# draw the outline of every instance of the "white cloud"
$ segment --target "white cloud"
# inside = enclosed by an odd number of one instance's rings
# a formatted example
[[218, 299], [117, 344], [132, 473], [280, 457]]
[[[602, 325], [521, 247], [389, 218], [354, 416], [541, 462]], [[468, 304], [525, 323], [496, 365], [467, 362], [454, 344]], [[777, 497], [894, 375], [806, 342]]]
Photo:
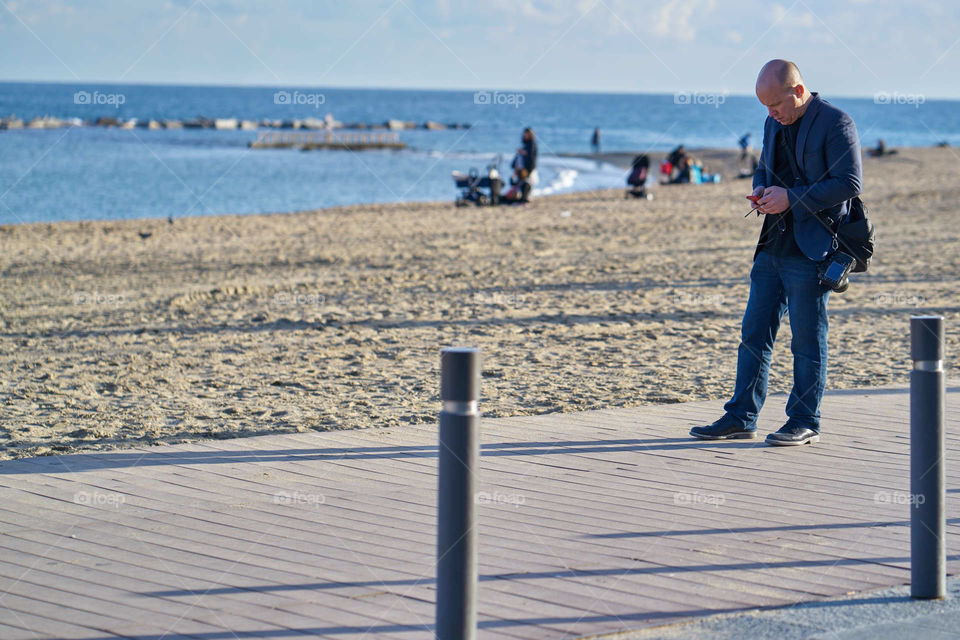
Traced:
[[[560, 24], [579, 19], [590, 7], [582, 10], [578, 7], [574, 12], [569, 12], [568, 2], [560, 2], [556, 0], [539, 1], [528, 1], [521, 3], [519, 7], [519, 13], [525, 18], [546, 24]], [[516, 3], [514, 3], [513, 12], [517, 11]]]
[[693, 16], [704, 17], [711, 13], [715, 5], [715, 0], [669, 0], [654, 13], [651, 31], [658, 36], [678, 39], [684, 41], [692, 41], [696, 35], [697, 29], [692, 22]]
[[7, 3], [7, 9], [23, 21], [28, 24], [36, 26], [42, 24], [52, 18], [60, 16], [75, 16], [77, 12], [75, 8], [66, 4], [59, 2], [52, 2], [30, 5], [29, 8], [23, 7], [18, 3], [12, 2]]
[[793, 9], [788, 9], [779, 4], [774, 4], [771, 9], [771, 19], [773, 24], [777, 24], [778, 26], [811, 28], [815, 26], [818, 22], [815, 15], [808, 11], [801, 11]]
[[568, 0], [525, 0], [521, 2], [517, 0], [491, 0], [485, 4], [485, 8], [501, 15], [504, 26], [518, 26], [522, 28], [525, 22], [553, 26], [570, 24], [580, 20], [582, 16], [598, 4], [598, 0], [579, 0], [574, 7]]

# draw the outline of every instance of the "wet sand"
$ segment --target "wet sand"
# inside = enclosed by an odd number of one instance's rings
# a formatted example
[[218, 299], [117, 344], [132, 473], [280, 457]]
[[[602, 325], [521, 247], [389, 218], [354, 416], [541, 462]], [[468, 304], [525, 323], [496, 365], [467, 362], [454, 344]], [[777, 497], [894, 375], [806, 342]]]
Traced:
[[[728, 180], [718, 185], [653, 187], [653, 201], [625, 200], [621, 189], [553, 196], [521, 208], [455, 209], [450, 202], [356, 206], [290, 214], [126, 221], [0, 226], [0, 350], [1, 456], [7, 458], [140, 444], [285, 432], [430, 423], [438, 410], [439, 347], [472, 344], [484, 349], [483, 410], [490, 417], [715, 399], [719, 416], [733, 380], [740, 319], [747, 299], [749, 268], [761, 220], [746, 214], [748, 181]], [[880, 247], [870, 273], [857, 276], [848, 292], [830, 297], [830, 389], [908, 381], [910, 314], [943, 313], [948, 321], [947, 353], [957, 354], [960, 158], [954, 149], [906, 149], [891, 158], [865, 160], [865, 199], [879, 229]], [[774, 356], [770, 391], [788, 391], [791, 383], [790, 331], [783, 326]]]

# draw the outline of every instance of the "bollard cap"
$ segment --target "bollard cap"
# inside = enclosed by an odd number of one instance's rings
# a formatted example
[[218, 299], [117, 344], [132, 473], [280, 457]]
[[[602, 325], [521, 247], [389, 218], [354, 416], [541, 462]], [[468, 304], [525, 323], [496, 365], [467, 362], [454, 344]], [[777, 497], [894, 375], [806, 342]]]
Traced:
[[944, 340], [944, 316], [912, 316], [911, 321], [911, 356], [914, 361], [934, 361], [943, 360], [945, 355]]
[[440, 393], [442, 401], [469, 402], [476, 402], [479, 398], [480, 389], [481, 367], [480, 349], [469, 347], [449, 347], [441, 350], [441, 388]]

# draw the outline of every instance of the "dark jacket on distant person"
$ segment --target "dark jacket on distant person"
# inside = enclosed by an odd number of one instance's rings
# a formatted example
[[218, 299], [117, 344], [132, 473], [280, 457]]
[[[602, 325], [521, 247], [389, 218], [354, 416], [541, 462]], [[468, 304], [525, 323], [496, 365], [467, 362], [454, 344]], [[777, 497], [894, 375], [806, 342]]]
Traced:
[[537, 147], [535, 139], [532, 139], [523, 143], [523, 147], [525, 152], [524, 157], [524, 166], [531, 174], [536, 167], [537, 159]]

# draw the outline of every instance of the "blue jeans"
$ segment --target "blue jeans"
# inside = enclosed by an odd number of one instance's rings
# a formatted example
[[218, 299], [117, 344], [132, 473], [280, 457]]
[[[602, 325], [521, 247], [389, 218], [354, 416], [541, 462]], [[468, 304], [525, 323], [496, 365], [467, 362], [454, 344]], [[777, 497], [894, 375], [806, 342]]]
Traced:
[[820, 432], [820, 405], [826, 381], [827, 367], [827, 338], [828, 330], [827, 305], [830, 289], [818, 281], [815, 262], [805, 257], [777, 257], [762, 251], [757, 256], [750, 274], [751, 288], [742, 323], [734, 395], [724, 406], [726, 413], [747, 429], [756, 429], [756, 420], [766, 397], [772, 352], [782, 316], [788, 311], [792, 335], [791, 349], [794, 359], [794, 383], [785, 411], [790, 421]]

